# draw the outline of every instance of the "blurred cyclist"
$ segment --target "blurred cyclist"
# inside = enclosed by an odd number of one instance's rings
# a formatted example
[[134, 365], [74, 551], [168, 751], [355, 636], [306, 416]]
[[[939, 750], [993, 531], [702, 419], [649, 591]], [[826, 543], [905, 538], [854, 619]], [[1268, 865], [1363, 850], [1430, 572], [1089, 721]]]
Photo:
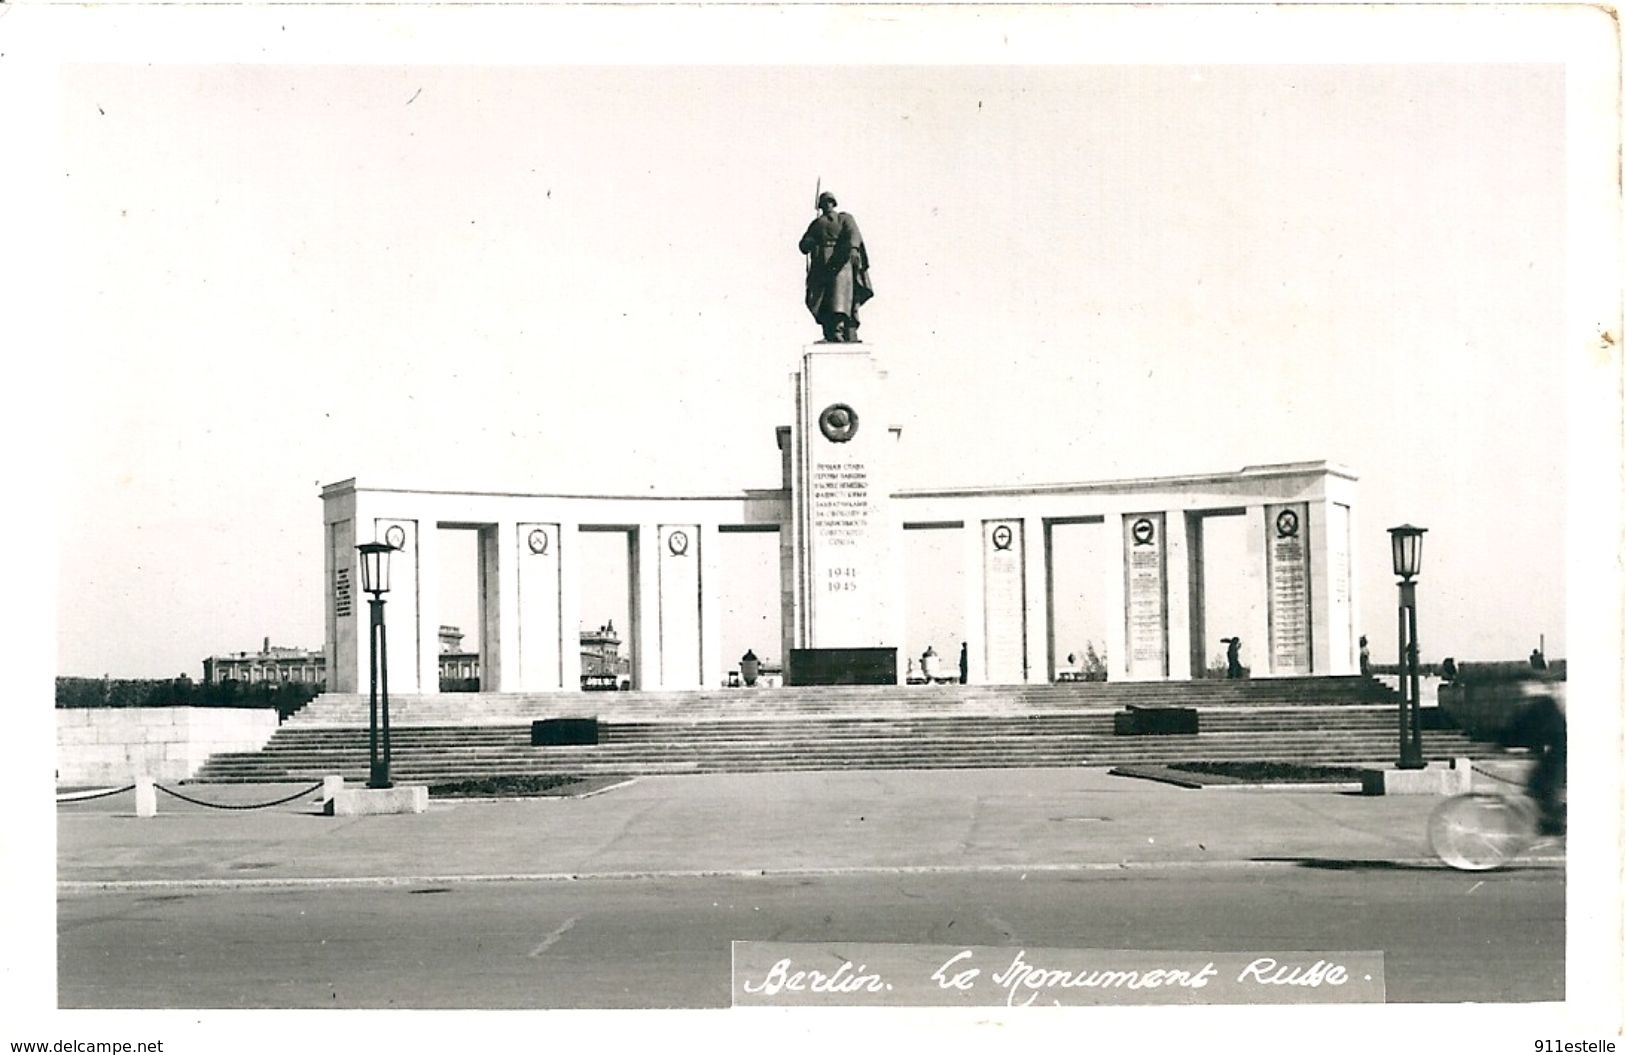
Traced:
[[1528, 747], [1537, 760], [1529, 782], [1529, 792], [1541, 808], [1540, 832], [1546, 835], [1558, 835], [1566, 832], [1566, 725], [1565, 682], [1544, 679], [1525, 683], [1525, 691], [1532, 701], [1502, 736], [1508, 745]]

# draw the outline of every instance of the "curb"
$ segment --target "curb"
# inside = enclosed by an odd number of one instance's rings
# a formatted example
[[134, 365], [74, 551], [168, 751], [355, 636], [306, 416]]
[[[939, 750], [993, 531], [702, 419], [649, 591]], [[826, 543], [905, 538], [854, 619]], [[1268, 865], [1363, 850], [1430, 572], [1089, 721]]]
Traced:
[[[108, 892], [162, 889], [227, 890], [240, 889], [350, 887], [374, 888], [429, 884], [473, 884], [661, 879], [758, 878], [829, 876], [938, 875], [1016, 874], [1023, 880], [1029, 874], [1168, 871], [1221, 868], [1240, 869], [1304, 868], [1302, 860], [1168, 860], [1016, 865], [863, 866], [810, 868], [719, 869], [467, 874], [431, 874], [391, 876], [120, 880], [58, 880], [58, 893]], [[1420, 868], [1454, 875], [1454, 871], [1432, 856], [1393, 859], [1383, 863]], [[1566, 866], [1566, 856], [1533, 856], [1519, 859], [1520, 866]], [[1494, 874], [1460, 872], [1461, 876]]]

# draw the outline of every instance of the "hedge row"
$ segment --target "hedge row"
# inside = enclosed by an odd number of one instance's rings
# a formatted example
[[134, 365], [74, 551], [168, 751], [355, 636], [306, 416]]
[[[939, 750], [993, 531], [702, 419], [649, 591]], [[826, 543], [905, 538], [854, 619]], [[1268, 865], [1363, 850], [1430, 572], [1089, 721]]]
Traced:
[[274, 707], [284, 719], [306, 704], [322, 690], [319, 686], [297, 683], [244, 683], [230, 680], [217, 684], [194, 682], [187, 678], [167, 679], [107, 679], [60, 677], [56, 679], [56, 707], [63, 709], [156, 707], [206, 707], [253, 708]]

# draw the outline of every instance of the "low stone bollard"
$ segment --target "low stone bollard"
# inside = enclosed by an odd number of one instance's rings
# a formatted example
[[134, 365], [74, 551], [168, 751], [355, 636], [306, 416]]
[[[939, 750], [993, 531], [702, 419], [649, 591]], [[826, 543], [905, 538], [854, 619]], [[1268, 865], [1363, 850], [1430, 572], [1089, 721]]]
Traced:
[[152, 777], [143, 774], [135, 776], [135, 793], [136, 817], [149, 818], [157, 815], [156, 785]]
[[321, 799], [324, 803], [332, 800], [338, 792], [342, 791], [344, 787], [344, 778], [340, 775], [325, 775], [323, 781]]
[[1455, 758], [1446, 763], [1430, 763], [1426, 768], [1410, 770], [1393, 769], [1367, 770], [1362, 775], [1362, 793], [1366, 795], [1421, 795], [1452, 796], [1470, 791], [1472, 782], [1472, 764], [1469, 758]]
[[350, 816], [424, 813], [427, 808], [429, 797], [427, 785], [398, 785], [388, 789], [360, 788], [341, 789], [324, 805], [325, 813], [330, 816]]

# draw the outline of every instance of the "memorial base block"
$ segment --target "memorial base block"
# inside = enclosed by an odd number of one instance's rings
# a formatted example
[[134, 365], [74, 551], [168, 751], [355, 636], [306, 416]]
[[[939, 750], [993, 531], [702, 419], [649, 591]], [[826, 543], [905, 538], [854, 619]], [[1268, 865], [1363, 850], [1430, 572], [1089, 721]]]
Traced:
[[324, 806], [325, 813], [330, 816], [346, 816], [421, 813], [426, 811], [429, 798], [427, 785], [403, 785], [384, 789], [364, 788], [349, 788], [338, 790]]
[[1472, 767], [1469, 759], [1458, 758], [1447, 762], [1435, 762], [1422, 769], [1405, 769], [1389, 768], [1365, 771], [1362, 775], [1362, 793], [1366, 795], [1426, 795], [1449, 796], [1466, 793], [1472, 789]]
[[897, 685], [897, 649], [889, 647], [858, 648], [790, 649], [785, 677], [787, 686], [820, 685]]

